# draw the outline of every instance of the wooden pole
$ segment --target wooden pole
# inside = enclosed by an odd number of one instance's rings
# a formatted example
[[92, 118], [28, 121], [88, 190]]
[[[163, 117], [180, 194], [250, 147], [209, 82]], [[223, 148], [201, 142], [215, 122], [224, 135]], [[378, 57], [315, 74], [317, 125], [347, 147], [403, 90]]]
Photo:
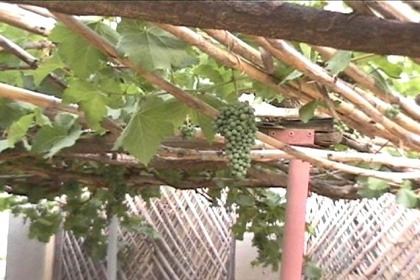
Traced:
[[110, 280], [117, 280], [117, 265], [118, 243], [118, 232], [119, 224], [118, 219], [115, 215], [111, 218], [111, 222], [108, 228], [108, 236], [107, 259], [107, 279]]
[[283, 249], [281, 269], [281, 280], [302, 280], [302, 271], [304, 251], [305, 219], [306, 197], [307, 199], [310, 168], [310, 163], [295, 159], [290, 162], [287, 192], [287, 200], [285, 226], [285, 232], [283, 240]]

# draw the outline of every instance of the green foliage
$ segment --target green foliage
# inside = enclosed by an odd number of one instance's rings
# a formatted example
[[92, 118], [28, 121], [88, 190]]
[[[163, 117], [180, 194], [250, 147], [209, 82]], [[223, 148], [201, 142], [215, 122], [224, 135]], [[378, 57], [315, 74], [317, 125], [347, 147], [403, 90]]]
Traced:
[[[278, 92], [265, 84], [252, 80], [243, 73], [224, 66], [198, 49], [190, 46], [172, 35], [150, 24], [128, 19], [103, 18], [89, 23], [89, 27], [110, 41], [118, 50], [140, 66], [157, 73], [175, 85], [223, 112], [216, 126], [211, 118], [189, 108], [167, 94], [155, 88], [130, 71], [111, 61], [84, 39], [58, 22], [48, 38], [57, 45], [50, 51], [29, 50], [39, 61], [39, 68], [31, 70], [0, 71], [0, 81], [53, 95], [68, 103], [76, 103], [83, 112], [87, 122], [67, 112], [48, 119], [39, 108], [23, 103], [0, 99], [0, 151], [23, 147], [32, 152], [31, 157], [39, 159], [39, 164], [49, 163], [89, 175], [106, 178], [107, 186], [100, 188], [84, 182], [68, 182], [55, 186], [39, 185], [35, 182], [13, 188], [22, 192], [26, 197], [0, 194], [0, 210], [11, 209], [14, 213], [24, 215], [31, 223], [31, 236], [45, 242], [62, 224], [78, 236], [83, 237], [93, 256], [103, 257], [106, 245], [105, 230], [111, 215], [117, 215], [123, 226], [154, 238], [159, 236], [144, 220], [128, 215], [124, 195], [140, 195], [147, 201], [160, 195], [159, 186], [143, 188], [137, 192], [125, 185], [124, 178], [131, 171], [90, 162], [69, 163], [58, 156], [63, 149], [73, 147], [80, 138], [102, 137], [107, 133], [101, 124], [107, 116], [125, 128], [114, 147], [121, 147], [144, 164], [149, 163], [164, 138], [180, 132], [188, 136], [197, 125], [211, 143], [217, 130], [225, 135], [227, 140], [226, 148], [232, 173], [199, 171], [209, 177], [233, 175], [241, 179], [250, 165], [249, 148], [254, 141], [254, 116], [244, 107], [237, 108], [237, 99], [241, 93], [250, 92], [262, 100], [282, 99]], [[231, 184], [227, 191], [226, 204], [237, 212], [239, 218], [233, 228], [236, 237], [240, 239], [246, 231], [254, 233], [253, 243], [260, 253], [254, 264], [272, 265], [276, 270], [281, 256], [280, 246], [283, 232], [284, 198], [268, 190], [237, 188]], [[420, 90], [420, 66], [409, 59], [340, 51], [326, 63], [331, 75], [340, 75], [352, 60], [374, 77], [377, 84], [387, 91], [396, 90], [408, 96], [416, 95]], [[377, 197], [391, 189], [385, 181], [372, 178], [362, 178], [359, 194], [365, 197]], [[274, 78], [280, 84], [302, 79], [304, 74], [274, 59]], [[5, 24], [0, 24], [0, 33], [19, 44], [45, 39]], [[407, 207], [419, 207], [420, 200], [414, 189], [406, 183], [397, 193], [397, 202]], [[316, 100], [303, 105], [298, 113], [305, 123], [313, 118], [315, 110], [323, 102]], [[319, 64], [326, 65], [311, 47], [305, 44], [296, 44], [305, 57]], [[0, 52], [0, 65], [16, 66], [23, 65], [18, 58], [8, 52]], [[168, 182], [181, 182], [184, 174], [176, 170], [159, 173]], [[319, 279], [319, 270], [312, 264], [307, 264], [304, 275], [311, 279]], [[221, 188], [210, 188], [207, 194], [214, 198], [220, 198], [226, 186], [219, 182]], [[401, 109], [394, 105], [385, 115], [390, 118], [396, 118]], [[297, 1], [302, 4], [318, 7], [325, 5], [327, 1]], [[0, 162], [1, 175], [9, 176], [8, 161]], [[355, 131], [341, 123], [337, 124], [341, 131], [355, 135]], [[407, 157], [419, 158], [418, 153], [408, 152]], [[18, 181], [26, 175], [15, 170]], [[348, 149], [342, 145], [337, 145], [336, 149]], [[243, 38], [256, 48], [253, 41]], [[187, 118], [187, 127], [181, 125]], [[54, 79], [45, 77], [53, 73]]]
[[326, 68], [332, 75], [336, 75], [345, 69], [349, 64], [351, 60], [352, 55], [352, 51], [344, 51], [340, 50], [327, 62], [327, 66]]
[[322, 279], [322, 270], [313, 262], [308, 261], [310, 262], [305, 262], [304, 269], [304, 273], [305, 277], [309, 280], [318, 280]]
[[158, 97], [151, 96], [140, 101], [138, 110], [134, 115], [121, 135], [118, 141], [124, 149], [137, 158], [141, 163], [146, 164], [150, 161], [155, 154], [161, 142], [164, 138], [174, 134], [175, 130], [183, 121], [188, 111], [186, 107], [174, 99], [164, 100]]
[[388, 118], [393, 119], [400, 113], [400, 109], [399, 106], [395, 105], [392, 105], [389, 109], [385, 111], [385, 114]]
[[301, 120], [305, 123], [306, 123], [313, 118], [315, 114], [315, 110], [316, 110], [318, 106], [322, 105], [322, 102], [318, 100], [314, 100], [312, 101], [311, 101], [299, 108], [299, 115]]
[[14, 147], [15, 143], [21, 140], [26, 134], [28, 130], [33, 123], [34, 118], [34, 114], [30, 113], [21, 117], [10, 126], [7, 132], [8, 136], [7, 140], [10, 147]]
[[[226, 206], [234, 208], [238, 218], [232, 228], [234, 234], [237, 239], [242, 240], [245, 232], [253, 233], [252, 243], [258, 250], [258, 258], [251, 263], [254, 265], [271, 266], [273, 270], [278, 270], [279, 264], [281, 257], [281, 242], [283, 235], [283, 229], [285, 210], [285, 199], [278, 194], [268, 189], [257, 189], [235, 188], [230, 187], [227, 192]], [[213, 197], [220, 195], [220, 192], [216, 192], [213, 190], [207, 193]]]
[[44, 126], [38, 130], [34, 137], [31, 152], [38, 153], [43, 155], [47, 158], [51, 157], [64, 148], [73, 146], [82, 133], [80, 126], [75, 122], [76, 118], [72, 115], [66, 113], [62, 113], [56, 116], [54, 123]]
[[404, 181], [396, 196], [396, 200], [397, 202], [405, 207], [410, 208], [414, 208], [419, 207], [419, 202], [420, 198], [412, 189], [412, 183], [409, 181]]
[[61, 197], [52, 200], [42, 199], [38, 200], [21, 196], [12, 195], [0, 192], [0, 211], [9, 210], [16, 215], [21, 215], [30, 222], [29, 237], [47, 243], [51, 236], [56, 233], [61, 225], [67, 230], [71, 231], [78, 237], [83, 238], [84, 244], [93, 258], [100, 259], [104, 258], [107, 244], [106, 230], [111, 217], [117, 216], [121, 225], [125, 228], [147, 236], [151, 238], [159, 238], [159, 236], [150, 225], [145, 222], [141, 217], [132, 216], [127, 208], [126, 195], [142, 195], [147, 202], [152, 197], [159, 196], [159, 188], [147, 189], [137, 192], [127, 187], [124, 182], [125, 168], [100, 165], [95, 172], [100, 172], [107, 182], [106, 188], [90, 190], [85, 186], [77, 182], [70, 182], [62, 186], [63, 190]]
[[372, 177], [367, 177], [369, 178], [362, 178], [358, 181], [362, 186], [357, 193], [363, 197], [370, 198], [375, 198], [380, 196], [387, 192], [389, 189], [389, 183], [383, 180]]
[[154, 26], [142, 23], [138, 21], [123, 19], [117, 29], [121, 35], [120, 41], [118, 43], [118, 49], [134, 61], [143, 67], [150, 70], [169, 70], [173, 67], [184, 67], [196, 63], [196, 59], [188, 53], [188, 45], [174, 36]]
[[25, 106], [21, 103], [15, 102], [2, 98], [0, 98], [0, 127], [1, 129], [5, 129], [9, 127], [12, 123], [16, 121], [21, 117], [27, 114], [31, 113], [31, 109], [27, 106]]
[[71, 68], [75, 75], [83, 79], [87, 78], [104, 66], [106, 59], [104, 55], [96, 48], [90, 44], [83, 38], [78, 35], [67, 28], [62, 24], [57, 24], [51, 32], [48, 38], [59, 45], [58, 54], [63, 61]]
[[303, 73], [297, 70], [294, 70], [284, 78], [282, 79], [281, 84], [285, 83], [289, 81], [297, 79], [303, 76]]
[[196, 127], [192, 124], [190, 120], [187, 119], [180, 127], [179, 129], [182, 137], [187, 139], [193, 137], [195, 133], [196, 129]]
[[40, 85], [40, 84], [47, 75], [53, 72], [57, 69], [63, 68], [65, 66], [60, 57], [57, 53], [54, 53], [54, 54], [39, 63], [39, 67], [35, 70], [28, 72], [32, 74], [35, 85]]
[[227, 157], [229, 158], [229, 162], [232, 175], [239, 178], [244, 177], [248, 169], [251, 165], [250, 152], [252, 146], [255, 142], [255, 136], [257, 129], [255, 121], [254, 110], [248, 103], [240, 103], [227, 106], [221, 109], [219, 117], [215, 120], [216, 131], [225, 137], [226, 141], [225, 148]]
[[[254, 81], [252, 85], [253, 85], [253, 89], [258, 93], [258, 97], [259, 96], [265, 100], [271, 100], [275, 98], [280, 102], [283, 98], [276, 90], [274, 90], [260, 82]], [[292, 78], [293, 77], [289, 78], [292, 79]]]
[[76, 103], [80, 104], [80, 108], [85, 112], [87, 120], [92, 127], [97, 130], [101, 130], [100, 121], [106, 116], [107, 112], [106, 102], [104, 94], [96, 88], [91, 84], [81, 80], [75, 79], [70, 81], [69, 86], [65, 91], [63, 98], [63, 102], [68, 103]]

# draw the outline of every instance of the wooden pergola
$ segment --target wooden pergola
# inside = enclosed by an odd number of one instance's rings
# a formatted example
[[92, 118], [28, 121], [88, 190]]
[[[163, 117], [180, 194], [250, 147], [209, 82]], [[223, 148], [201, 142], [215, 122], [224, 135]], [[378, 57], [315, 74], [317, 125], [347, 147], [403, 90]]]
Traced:
[[[7, 168], [28, 174], [28, 180], [54, 189], [57, 183], [53, 178], [59, 176], [60, 180], [77, 180], [101, 188], [105, 183], [100, 176], [67, 170], [56, 162], [61, 161], [91, 161], [130, 167], [133, 171], [126, 181], [129, 186], [138, 188], [156, 185], [169, 185], [181, 189], [212, 188], [221, 184], [248, 187], [286, 187], [288, 183], [288, 167], [293, 175], [289, 180], [290, 191], [297, 190], [297, 201], [289, 200], [292, 208], [303, 210], [309, 178], [309, 164], [312, 165], [310, 188], [312, 192], [335, 199], [359, 199], [359, 177], [373, 177], [390, 183], [390, 193], [397, 193], [403, 181], [410, 180], [416, 194], [420, 194], [420, 159], [393, 156], [382, 152], [385, 146], [404, 151], [420, 152], [420, 107], [415, 100], [402, 95], [394, 90], [381, 87], [375, 78], [351, 61], [339, 75], [332, 74], [323, 66], [312, 61], [297, 50], [288, 40], [308, 43], [325, 61], [334, 57], [338, 49], [409, 56], [417, 63], [420, 56], [420, 24], [413, 22], [393, 5], [382, 1], [360, 2], [344, 1], [355, 10], [353, 14], [347, 14], [313, 9], [286, 3], [270, 3], [214, 2], [210, 1], [194, 2], [175, 1], [145, 2], [98, 1], [93, 3], [20, 1], [13, 11], [4, 4], [0, 7], [0, 21], [47, 38], [51, 28], [30, 20], [35, 16], [63, 23], [66, 27], [82, 37], [107, 57], [112, 65], [130, 70], [153, 86], [170, 94], [188, 106], [213, 119], [220, 114], [215, 108], [153, 72], [146, 69], [118, 51], [115, 45], [80, 21], [75, 15], [93, 15], [125, 17], [146, 20], [198, 49], [225, 67], [237, 70], [284, 96], [304, 104], [318, 99], [327, 105], [317, 109], [317, 118], [307, 124], [298, 121], [298, 109], [279, 107], [256, 115], [263, 121], [251, 154], [254, 165], [243, 180], [238, 180], [227, 177], [212, 177], [189, 175], [189, 171], [206, 169], [217, 170], [226, 168], [227, 158], [222, 152], [224, 139], [216, 136], [214, 143], [208, 143], [200, 132], [191, 140], [178, 136], [169, 138], [162, 142], [160, 148], [148, 167], [163, 171], [181, 167], [187, 173], [182, 181], [169, 181], [155, 173], [141, 173], [148, 169], [134, 157], [123, 151], [114, 152], [112, 148], [123, 128], [113, 120], [105, 119], [101, 124], [109, 133], [105, 135], [79, 139], [76, 144], [61, 151], [48, 162], [35, 157], [21, 147], [0, 153], [0, 160], [9, 162]], [[0, 97], [32, 104], [44, 108], [46, 113], [52, 116], [58, 112], [68, 112], [77, 115], [86, 122], [86, 115], [75, 105], [65, 105], [59, 98], [6, 84], [0, 82]], [[292, 247], [283, 254], [297, 249], [296, 257], [284, 258], [291, 262], [282, 273], [282, 279], [296, 279], [300, 277], [303, 252], [304, 212], [300, 211], [299, 220], [294, 211], [287, 224], [298, 226], [301, 236], [297, 240], [285, 243]], [[24, 48], [54, 48], [54, 42], [45, 40], [21, 47], [5, 36], [0, 36], [0, 47], [23, 61], [18, 70], [24, 71], [38, 68], [41, 63]], [[275, 133], [283, 129], [314, 132], [314, 143], [300, 145], [281, 137], [275, 137]], [[273, 71], [273, 60], [278, 60], [302, 73], [301, 78], [284, 82], [275, 78]], [[358, 139], [347, 133], [340, 133], [332, 128], [332, 119], [338, 120], [362, 134]], [[338, 143], [348, 146], [352, 151], [339, 152], [331, 150], [329, 145]], [[11, 178], [5, 181], [11, 194], [21, 178]], [[51, 72], [47, 78], [60, 87], [67, 86]], [[387, 168], [381, 170], [361, 167], [356, 164], [379, 164]], [[248, 34], [249, 43], [233, 32]], [[2, 65], [0, 71], [17, 70], [11, 66]], [[12, 160], [18, 158], [27, 158], [26, 165]], [[397, 106], [400, 111], [393, 116], [388, 115]]]

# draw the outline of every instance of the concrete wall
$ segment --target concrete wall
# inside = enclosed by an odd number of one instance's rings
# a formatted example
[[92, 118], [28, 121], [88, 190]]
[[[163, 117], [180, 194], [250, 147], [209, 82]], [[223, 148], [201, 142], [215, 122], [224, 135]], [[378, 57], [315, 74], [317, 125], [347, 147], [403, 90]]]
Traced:
[[28, 223], [24, 224], [23, 218], [17, 217], [10, 215], [8, 238], [8, 243], [6, 265], [6, 280], [52, 280], [54, 238], [51, 238], [50, 243], [44, 243], [29, 239], [28, 237]]
[[5, 280], [6, 266], [7, 246], [7, 240], [9, 221], [9, 213], [7, 212], [0, 212], [0, 280]]
[[236, 241], [235, 272], [235, 279], [240, 280], [256, 280], [260, 279], [269, 280], [276, 280], [280, 279], [280, 271], [272, 272], [270, 268], [262, 268], [261, 266], [257, 266], [253, 267], [251, 263], [257, 256], [257, 251], [252, 245], [252, 234], [244, 234], [244, 241]]

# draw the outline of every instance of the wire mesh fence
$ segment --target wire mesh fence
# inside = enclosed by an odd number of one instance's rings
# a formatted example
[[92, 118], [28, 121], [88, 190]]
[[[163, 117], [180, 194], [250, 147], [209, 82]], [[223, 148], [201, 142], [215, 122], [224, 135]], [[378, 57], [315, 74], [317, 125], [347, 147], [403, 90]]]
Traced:
[[[389, 279], [420, 280], [420, 211], [407, 209], [396, 204], [394, 195], [385, 195], [378, 199], [364, 199], [356, 201], [334, 200], [314, 194], [308, 201], [307, 220], [313, 225], [314, 231], [307, 239], [306, 254], [322, 268], [324, 279]], [[119, 234], [120, 244], [118, 279], [128, 280], [141, 279], [234, 279], [234, 241], [230, 229], [234, 216], [225, 209], [210, 207], [206, 199], [192, 191], [177, 191], [163, 187], [161, 199], [152, 201], [149, 206], [139, 198], [129, 199], [130, 211], [145, 218], [160, 235], [160, 239], [152, 239], [139, 234], [121, 229]], [[75, 238], [70, 232], [63, 232], [58, 240], [56, 251], [55, 279], [60, 280], [86, 279], [93, 280], [106, 279], [106, 262], [93, 262], [82, 246], [82, 240]]]
[[[217, 207], [210, 207], [208, 202], [200, 195], [192, 191], [178, 191], [168, 188], [162, 188], [162, 194], [161, 199], [151, 201], [149, 206], [139, 197], [129, 199], [130, 211], [145, 218], [159, 234], [160, 238], [152, 239], [131, 231], [120, 229], [119, 236], [120, 244], [118, 278], [123, 280], [146, 279], [180, 279], [234, 279], [234, 255], [234, 240], [230, 231], [233, 216], [223, 208]], [[88, 255], [82, 246], [83, 240], [75, 238], [70, 232], [63, 232], [58, 239], [56, 251], [55, 280], [73, 280], [78, 279], [101, 280], [106, 279], [106, 262], [95, 262]]]
[[364, 199], [356, 201], [348, 201], [342, 200], [334, 201], [328, 198], [314, 195], [309, 201], [307, 216], [316, 230], [314, 234], [308, 237], [306, 252], [322, 269], [324, 279], [393, 279], [420, 280], [420, 256], [419, 252], [420, 246], [420, 211], [407, 209], [396, 204], [394, 195], [387, 194], [377, 199]]

